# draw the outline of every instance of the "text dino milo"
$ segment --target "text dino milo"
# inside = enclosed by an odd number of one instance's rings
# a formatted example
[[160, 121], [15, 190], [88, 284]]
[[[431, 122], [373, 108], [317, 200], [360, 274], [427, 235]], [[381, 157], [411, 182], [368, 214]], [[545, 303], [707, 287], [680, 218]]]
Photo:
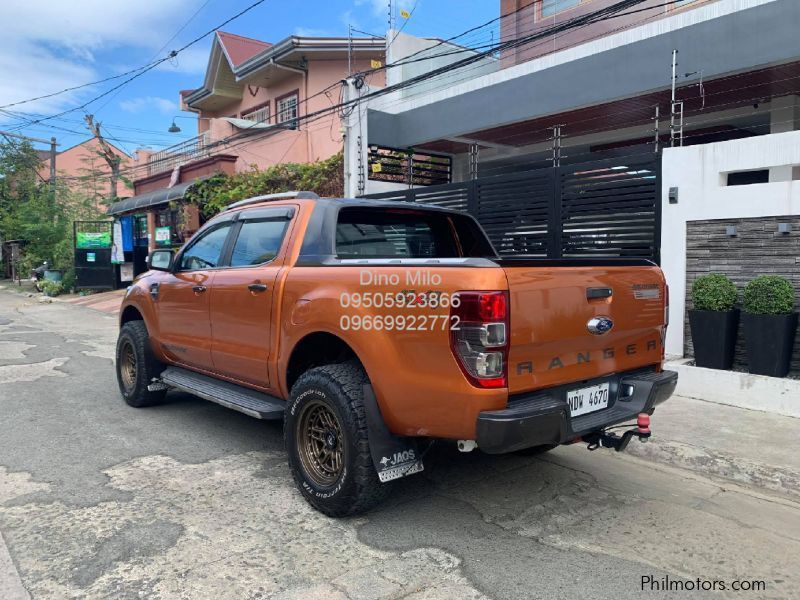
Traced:
[[[460, 306], [459, 295], [432, 289], [420, 292], [408, 286], [434, 287], [442, 284], [442, 275], [428, 270], [409, 270], [401, 275], [396, 273], [381, 273], [369, 270], [362, 270], [359, 274], [359, 283], [362, 289], [355, 292], [342, 292], [339, 297], [339, 303], [344, 312], [340, 317], [340, 329], [345, 330], [407, 331], [454, 330], [459, 329], [460, 317], [449, 314], [449, 309]], [[393, 314], [364, 314], [371, 309], [391, 309]], [[381, 286], [381, 290], [369, 290], [373, 286]]]

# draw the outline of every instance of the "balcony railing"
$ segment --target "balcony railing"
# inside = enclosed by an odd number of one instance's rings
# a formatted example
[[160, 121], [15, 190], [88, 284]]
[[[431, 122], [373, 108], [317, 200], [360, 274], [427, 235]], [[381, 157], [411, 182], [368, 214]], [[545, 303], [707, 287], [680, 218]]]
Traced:
[[204, 132], [203, 134], [159, 151], [152, 154], [148, 160], [147, 167], [147, 176], [172, 170], [175, 166], [201, 158], [209, 156], [211, 148], [210, 146], [211, 140], [209, 132]]

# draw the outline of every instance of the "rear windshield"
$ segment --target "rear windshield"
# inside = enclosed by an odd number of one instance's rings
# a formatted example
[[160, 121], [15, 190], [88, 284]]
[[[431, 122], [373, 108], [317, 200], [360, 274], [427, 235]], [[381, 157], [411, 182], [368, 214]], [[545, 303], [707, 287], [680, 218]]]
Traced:
[[[494, 253], [482, 233], [469, 231], [472, 220], [437, 212], [406, 210], [346, 208], [340, 211], [336, 231], [336, 250], [338, 258], [452, 258], [466, 256], [486, 256]], [[462, 236], [470, 248], [464, 248], [461, 243]]]

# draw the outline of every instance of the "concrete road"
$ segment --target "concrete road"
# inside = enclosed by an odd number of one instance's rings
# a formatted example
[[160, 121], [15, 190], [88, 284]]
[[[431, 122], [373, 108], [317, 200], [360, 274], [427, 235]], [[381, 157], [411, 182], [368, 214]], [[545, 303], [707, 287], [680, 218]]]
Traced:
[[[566, 446], [541, 457], [464, 455], [441, 443], [426, 456], [426, 472], [400, 481], [390, 502], [366, 517], [333, 521], [310, 509], [295, 490], [285, 463], [279, 424], [261, 422], [186, 395], [171, 394], [163, 406], [138, 410], [127, 407], [118, 396], [112, 361], [116, 329], [115, 318], [74, 305], [46, 304], [0, 289], [0, 599], [23, 598], [279, 598], [499, 598], [684, 598], [689, 597], [800, 598], [800, 505], [786, 495], [771, 495], [693, 471], [666, 466], [649, 458]], [[665, 586], [716, 585], [717, 593], [641, 591], [643, 576]], [[730, 592], [735, 581], [764, 581], [764, 591]]]

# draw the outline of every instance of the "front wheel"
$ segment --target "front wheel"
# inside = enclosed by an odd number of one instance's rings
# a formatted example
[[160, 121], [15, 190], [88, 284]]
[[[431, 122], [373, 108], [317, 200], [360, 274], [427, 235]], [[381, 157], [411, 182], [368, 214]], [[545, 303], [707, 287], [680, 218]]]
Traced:
[[126, 403], [134, 407], [143, 407], [155, 404], [163, 400], [166, 390], [149, 391], [148, 387], [154, 378], [159, 377], [164, 367], [153, 355], [146, 326], [143, 321], [132, 321], [124, 324], [120, 331], [116, 348], [116, 370], [119, 389]]
[[354, 362], [313, 368], [300, 376], [292, 388], [284, 426], [284, 435], [291, 473], [304, 498], [316, 509], [331, 517], [342, 517], [365, 512], [380, 503], [388, 493], [390, 485], [380, 483], [371, 458], [363, 400], [363, 385], [368, 381], [363, 368]]

